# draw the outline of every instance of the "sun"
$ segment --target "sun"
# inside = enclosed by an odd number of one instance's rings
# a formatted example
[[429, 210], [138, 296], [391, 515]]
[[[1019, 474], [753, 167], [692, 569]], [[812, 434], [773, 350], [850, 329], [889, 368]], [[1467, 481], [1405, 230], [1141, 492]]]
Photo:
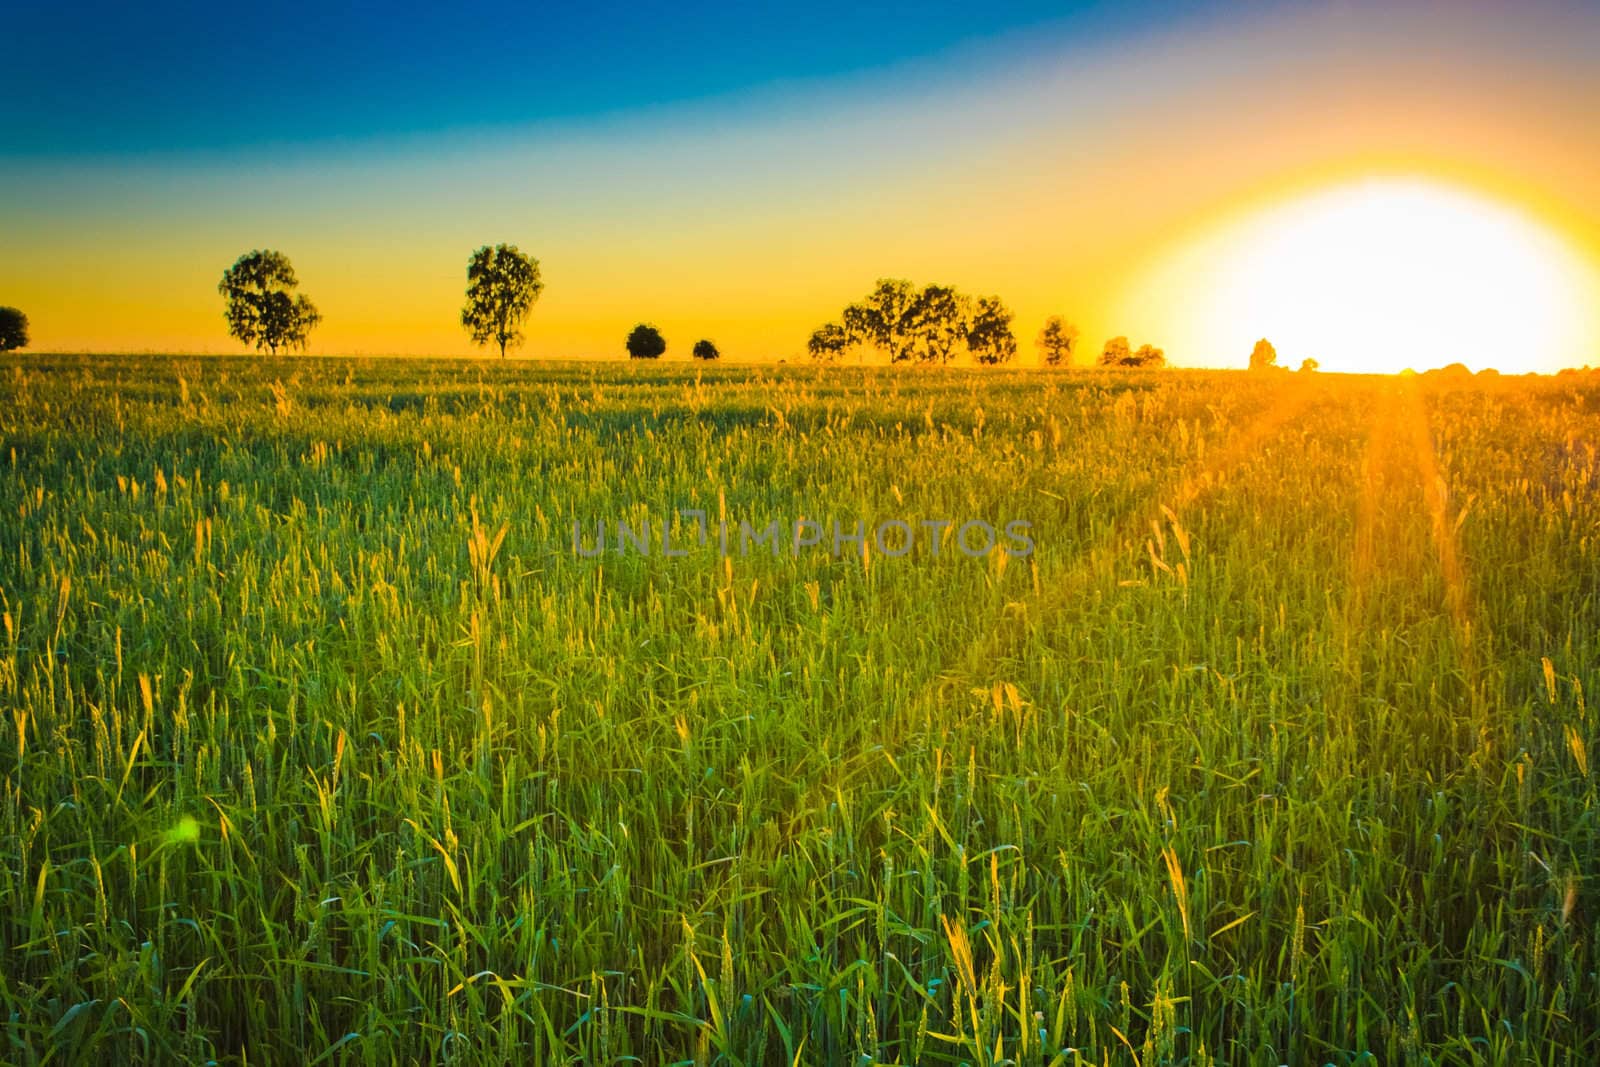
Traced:
[[1521, 210], [1465, 189], [1422, 178], [1374, 178], [1330, 187], [1210, 227], [1163, 256], [1133, 285], [1124, 311], [1155, 332], [1182, 364], [1242, 366], [1256, 338], [1267, 337], [1288, 367], [1314, 358], [1324, 370], [1385, 373], [1463, 363], [1475, 370], [1492, 367], [1507, 372], [1546, 371], [1593, 362], [1600, 347], [1600, 274], [1568, 241]]

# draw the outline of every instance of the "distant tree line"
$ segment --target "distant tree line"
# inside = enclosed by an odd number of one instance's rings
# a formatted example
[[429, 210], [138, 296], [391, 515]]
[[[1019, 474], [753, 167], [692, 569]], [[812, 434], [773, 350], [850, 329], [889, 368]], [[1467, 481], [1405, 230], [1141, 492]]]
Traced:
[[840, 358], [851, 346], [869, 346], [888, 355], [891, 363], [912, 362], [930, 364], [947, 364], [963, 349], [982, 364], [1008, 363], [1016, 354], [1017, 342], [1011, 327], [1013, 313], [995, 296], [971, 298], [951, 287], [933, 283], [920, 288], [903, 279], [880, 279], [865, 298], [844, 308], [838, 322], [828, 322], [814, 331], [807, 343], [808, 353], [815, 359], [830, 361]]
[[[273, 355], [281, 351], [306, 348], [311, 331], [322, 319], [307, 295], [294, 293], [299, 282], [287, 257], [273, 250], [257, 250], [243, 254], [224, 274], [218, 288], [225, 300], [225, 315], [231, 337]], [[525, 341], [522, 326], [545, 287], [538, 261], [511, 244], [477, 248], [468, 259], [466, 299], [460, 322], [477, 346], [496, 345], [503, 360], [508, 349]], [[642, 322], [629, 333], [624, 345], [630, 358], [657, 359], [666, 352], [667, 344], [657, 327]], [[26, 318], [14, 309], [0, 309], [0, 349], [26, 344]], [[713, 341], [702, 338], [691, 347], [695, 360], [718, 360], [722, 354]], [[13, 332], [5, 315], [13, 311], [19, 324]]]
[[[964, 352], [982, 365], [1008, 364], [1017, 355], [1018, 343], [1012, 328], [1013, 313], [998, 296], [972, 297], [944, 283], [918, 286], [905, 279], [880, 278], [864, 298], [843, 308], [838, 318], [815, 329], [805, 345], [811, 358], [835, 362], [853, 348], [869, 348], [886, 355], [891, 363], [946, 365]], [[307, 295], [298, 292], [298, 279], [288, 257], [272, 249], [246, 252], [224, 273], [218, 286], [230, 335], [264, 353], [304, 349], [322, 316]], [[477, 248], [468, 258], [466, 300], [459, 319], [475, 345], [497, 347], [502, 358], [525, 338], [521, 328], [544, 289], [539, 261], [509, 243]], [[1060, 315], [1049, 316], [1034, 342], [1044, 366], [1071, 366], [1078, 358], [1080, 331]], [[1101, 367], [1160, 368], [1167, 366], [1164, 350], [1147, 342], [1135, 349], [1125, 335], [1108, 338], [1094, 363]], [[629, 359], [659, 359], [667, 352], [667, 340], [653, 323], [638, 323], [623, 343]], [[0, 352], [27, 346], [28, 317], [14, 307], [0, 307]], [[1253, 373], [1283, 370], [1274, 345], [1264, 337], [1255, 343], [1247, 364]], [[705, 337], [692, 344], [691, 355], [696, 360], [715, 361], [723, 354], [713, 341]], [[1298, 366], [1301, 373], [1318, 371], [1318, 360], [1307, 358]]]
[[[1278, 357], [1275, 347], [1265, 338], [1261, 338], [1255, 343], [1249, 358], [1248, 369], [1253, 372], [1283, 371], [1288, 369], [1278, 362]], [[1315, 358], [1304, 358], [1299, 367], [1299, 372], [1308, 373], [1318, 371], [1320, 364]]]
[[[805, 345], [812, 359], [835, 362], [853, 348], [866, 347], [887, 355], [891, 363], [947, 364], [964, 351], [982, 365], [1008, 364], [1018, 353], [1012, 311], [996, 296], [971, 297], [947, 284], [917, 286], [905, 279], [881, 278], [864, 298], [845, 307], [838, 318], [815, 329]], [[299, 281], [287, 256], [276, 250], [246, 251], [224, 272], [219, 283], [229, 335], [268, 354], [307, 349], [311, 332], [323, 318], [307, 294], [297, 292]], [[525, 340], [521, 327], [544, 289], [539, 261], [510, 244], [478, 247], [468, 258], [466, 300], [460, 319], [475, 345], [497, 345], [501, 358]], [[1072, 366], [1078, 353], [1079, 330], [1059, 315], [1049, 316], [1034, 342], [1044, 366]], [[1164, 350], [1147, 342], [1134, 349], [1125, 335], [1108, 338], [1095, 364], [1103, 367], [1160, 368], [1167, 366]], [[653, 323], [638, 323], [623, 343], [629, 359], [659, 359], [667, 350], [667, 340]], [[30, 341], [28, 317], [16, 307], [0, 306], [0, 353], [27, 347]], [[1284, 372], [1274, 344], [1261, 337], [1249, 353], [1248, 369], [1254, 373]], [[723, 355], [714, 341], [703, 337], [690, 348], [695, 361], [716, 361]], [[1314, 373], [1321, 367], [1315, 358], [1304, 358], [1297, 369], [1302, 373]]]
[[[946, 364], [964, 350], [979, 364], [996, 365], [1012, 361], [1019, 347], [1012, 329], [1013, 314], [997, 296], [970, 297], [942, 283], [918, 287], [906, 279], [879, 279], [865, 298], [846, 307], [836, 321], [830, 321], [814, 330], [806, 345], [811, 358], [835, 362], [852, 348], [869, 348], [886, 355], [891, 363]], [[1048, 366], [1072, 365], [1080, 332], [1059, 315], [1049, 316], [1035, 342], [1043, 363]], [[1164, 351], [1147, 343], [1134, 351], [1125, 336], [1108, 340], [1097, 363], [1103, 366], [1155, 368], [1165, 365]]]
[[1149, 344], [1143, 344], [1136, 350], [1132, 350], [1126, 336], [1117, 336], [1106, 341], [1098, 361], [1098, 365], [1110, 367], [1159, 368], [1166, 366], [1165, 354], [1162, 349]]
[[[806, 345], [815, 360], [836, 361], [854, 346], [869, 347], [887, 355], [891, 363], [947, 364], [964, 351], [980, 364], [999, 365], [1014, 360], [1019, 345], [1012, 329], [1013, 313], [997, 295], [972, 297], [944, 283], [918, 286], [905, 279], [882, 278], [864, 298], [843, 308], [839, 319], [815, 329]], [[287, 256], [269, 249], [247, 252], [225, 271], [219, 285], [230, 335], [271, 355], [290, 349], [304, 350], [321, 316], [307, 295], [296, 292], [298, 280]], [[466, 300], [460, 322], [476, 345], [497, 347], [503, 360], [509, 348], [525, 341], [522, 326], [544, 288], [539, 261], [505, 243], [478, 248], [468, 257]], [[1035, 343], [1047, 366], [1071, 365], [1076, 354], [1079, 331], [1057, 314], [1047, 319]], [[1124, 335], [1108, 339], [1097, 362], [1100, 366], [1152, 368], [1166, 366], [1163, 350], [1147, 343], [1134, 350]], [[629, 359], [659, 359], [667, 350], [667, 340], [653, 323], [638, 323], [623, 343]], [[26, 342], [26, 319], [13, 309], [0, 309], [0, 347], [17, 347]], [[691, 347], [695, 360], [716, 361], [722, 354], [713, 340], [702, 338]], [[1270, 365], [1277, 357], [1264, 339], [1250, 359], [1253, 370]], [[5, 315], [14, 312], [21, 324], [13, 328]]]

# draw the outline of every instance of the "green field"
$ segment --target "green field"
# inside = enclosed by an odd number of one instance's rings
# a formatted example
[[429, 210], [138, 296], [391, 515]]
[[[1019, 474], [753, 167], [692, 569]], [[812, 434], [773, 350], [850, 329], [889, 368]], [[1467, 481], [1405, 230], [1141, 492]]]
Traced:
[[[1589, 377], [1447, 381], [1278, 374], [135, 358], [9, 357], [0, 362], [0, 833], [0, 1062], [383, 1063], [1590, 1064], [1600, 1061], [1600, 824], [1594, 695], [1600, 691], [1600, 383]], [[656, 519], [684, 507], [738, 520], [1029, 520], [1033, 555], [851, 552], [574, 554], [573, 522]]]

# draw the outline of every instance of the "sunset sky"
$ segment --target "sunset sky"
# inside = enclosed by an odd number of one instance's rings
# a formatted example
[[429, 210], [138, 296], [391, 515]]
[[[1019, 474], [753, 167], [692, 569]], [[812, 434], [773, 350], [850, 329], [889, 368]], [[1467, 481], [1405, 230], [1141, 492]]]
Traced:
[[0, 102], [0, 301], [30, 315], [35, 350], [234, 352], [215, 284], [239, 253], [258, 247], [286, 252], [324, 316], [312, 353], [473, 355], [459, 319], [468, 253], [481, 244], [510, 241], [540, 259], [547, 287], [529, 322], [522, 357], [618, 357], [633, 322], [656, 322], [679, 358], [703, 335], [734, 359], [797, 358], [810, 331], [886, 275], [1000, 295], [1014, 309], [1025, 362], [1044, 316], [1059, 312], [1080, 326], [1091, 357], [1113, 333], [1161, 345], [1178, 365], [1243, 366], [1255, 337], [1270, 335], [1289, 364], [1312, 355], [1327, 369], [1388, 370], [1463, 362], [1529, 371], [1600, 362], [1600, 8], [1588, 6], [999, 4], [621, 5], [473, 5], [464, 11], [282, 3], [244, 13], [213, 4], [57, 5], [26, 0], [6, 21], [14, 39]]

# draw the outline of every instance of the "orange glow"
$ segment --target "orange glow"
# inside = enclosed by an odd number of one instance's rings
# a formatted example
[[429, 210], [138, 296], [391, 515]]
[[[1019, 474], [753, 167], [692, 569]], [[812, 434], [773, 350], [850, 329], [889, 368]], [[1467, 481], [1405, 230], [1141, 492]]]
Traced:
[[1206, 227], [1163, 256], [1136, 282], [1131, 299], [1162, 317], [1161, 334], [1181, 360], [1215, 365], [1242, 364], [1258, 336], [1274, 342], [1281, 364], [1294, 368], [1303, 358], [1316, 358], [1324, 370], [1385, 373], [1463, 363], [1475, 370], [1492, 367], [1509, 372], [1546, 371], [1583, 362], [1600, 340], [1595, 319], [1596, 271], [1563, 236], [1508, 204], [1438, 181], [1418, 178], [1382, 178], [1338, 184]]
[[1599, 362], [1600, 154], [1590, 102], [1600, 98], [1600, 66], [1591, 63], [1600, 12], [1575, 7], [1530, 18], [1518, 8], [1398, 5], [1289, 5], [1148, 29], [1108, 47], [1070, 38], [1008, 38], [918, 63], [634, 111], [588, 122], [457, 129], [274, 149], [0, 160], [0, 301], [29, 313], [34, 350], [244, 352], [226, 335], [216, 281], [241, 252], [262, 246], [285, 252], [323, 316], [311, 354], [486, 356], [459, 327], [467, 255], [483, 243], [513, 242], [540, 259], [547, 287], [527, 323], [520, 358], [620, 358], [632, 324], [650, 320], [668, 337], [667, 360], [686, 359], [695, 338], [713, 338], [730, 361], [804, 360], [806, 337], [884, 275], [997, 294], [1015, 311], [1020, 365], [1037, 363], [1033, 340], [1047, 316], [1061, 314], [1080, 329], [1082, 363], [1114, 335], [1161, 346], [1176, 366], [1241, 367], [1257, 337], [1268, 336], [1289, 365], [1311, 356], [1327, 370], [1418, 370], [1451, 362], [1542, 372]]

